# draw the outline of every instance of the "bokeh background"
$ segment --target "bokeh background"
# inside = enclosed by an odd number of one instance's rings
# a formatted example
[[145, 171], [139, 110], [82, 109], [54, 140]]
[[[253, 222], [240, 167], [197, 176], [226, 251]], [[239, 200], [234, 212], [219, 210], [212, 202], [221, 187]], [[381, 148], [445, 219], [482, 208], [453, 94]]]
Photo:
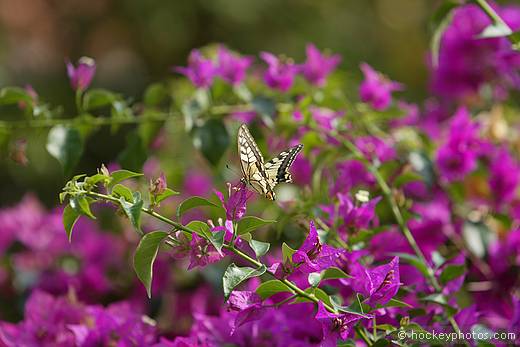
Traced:
[[[323, 1], [236, 0], [150, 1], [126, 0], [55, 1], [45, 0], [0, 0], [0, 86], [30, 84], [37, 90], [41, 98], [54, 105], [64, 105], [64, 115], [74, 115], [74, 96], [67, 79], [64, 61], [67, 57], [74, 61], [84, 55], [95, 58], [98, 66], [93, 86], [111, 89], [138, 100], [147, 84], [169, 78], [172, 66], [185, 64], [189, 51], [194, 48], [220, 42], [244, 54], [256, 55], [261, 50], [289, 56], [300, 62], [304, 60], [306, 42], [315, 42], [319, 48], [341, 54], [343, 59], [340, 69], [346, 71], [356, 82], [362, 79], [358, 66], [363, 60], [407, 86], [403, 96], [410, 101], [421, 100], [427, 92], [427, 54], [430, 37], [430, 18], [438, 1], [421, 0]], [[6, 158], [0, 158], [0, 205], [8, 205], [18, 201], [28, 191], [34, 191], [47, 206], [57, 204], [57, 195], [65, 181], [58, 163], [45, 152], [46, 130], [40, 132], [31, 132], [27, 153], [32, 160], [27, 167], [21, 167]], [[77, 171], [92, 173], [100, 164], [113, 161], [124, 146], [125, 130], [112, 134], [106, 129], [96, 132], [95, 141], [90, 140]]]

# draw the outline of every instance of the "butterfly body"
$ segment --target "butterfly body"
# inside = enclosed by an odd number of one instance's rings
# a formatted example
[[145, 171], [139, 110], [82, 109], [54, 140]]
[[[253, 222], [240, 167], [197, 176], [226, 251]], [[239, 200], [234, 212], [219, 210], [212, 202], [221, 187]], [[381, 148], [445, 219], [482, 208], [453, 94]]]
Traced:
[[240, 164], [243, 177], [242, 181], [251, 186], [254, 190], [263, 195], [268, 199], [275, 200], [275, 196], [274, 187], [281, 182], [292, 183], [292, 177], [288, 170], [303, 147], [301, 143], [282, 152], [277, 156], [265, 163], [263, 156], [250, 132], [245, 124], [242, 124], [238, 133], [238, 150], [240, 157]]

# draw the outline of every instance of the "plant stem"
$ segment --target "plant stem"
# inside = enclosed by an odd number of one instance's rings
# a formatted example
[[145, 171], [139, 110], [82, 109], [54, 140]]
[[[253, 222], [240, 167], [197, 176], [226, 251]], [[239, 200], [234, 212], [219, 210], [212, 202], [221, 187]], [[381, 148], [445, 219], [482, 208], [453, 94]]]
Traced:
[[16, 121], [0, 121], [0, 127], [9, 128], [49, 128], [58, 125], [73, 125], [79, 122], [86, 122], [91, 125], [96, 126], [103, 126], [115, 124], [137, 124], [148, 121], [164, 121], [170, 118], [173, 118], [173, 114], [159, 114], [151, 116], [128, 118], [114, 119], [107, 117], [77, 118], [61, 118], [39, 119]]
[[[513, 32], [511, 28], [509, 26], [487, 2], [486, 0], [474, 0], [474, 1], [478, 7], [479, 6], [486, 14], [492, 21], [495, 24], [497, 24], [506, 28], [512, 33]], [[509, 34], [507, 37], [508, 39], [513, 45], [516, 44], [515, 40]]]
[[83, 113], [82, 100], [83, 91], [82, 90], [78, 88], [75, 93], [75, 100], [77, 113], [80, 115]]
[[429, 279], [432, 285], [436, 290], [440, 290], [440, 287], [434, 275], [433, 271], [429, 265], [424, 255], [413, 236], [404, 219], [390, 188], [375, 166], [367, 160], [363, 154], [351, 141], [342, 139], [342, 143], [356, 158], [364, 163], [367, 168], [374, 176], [385, 198], [389, 204], [401, 232], [418, 258], [428, 267]]
[[[163, 222], [172, 226], [177, 229], [193, 234], [197, 234], [197, 232], [156, 212], [151, 209], [144, 207], [140, 209], [145, 213]], [[317, 304], [321, 301], [313, 295], [306, 292], [290, 281], [286, 279], [280, 279], [276, 278], [275, 274], [269, 271], [265, 271], [270, 275], [284, 284], [295, 292], [297, 296], [303, 297]], [[257, 267], [261, 267], [264, 264], [236, 248], [231, 244], [224, 244], [223, 247]], [[90, 191], [77, 191], [77, 193], [84, 194], [91, 197], [113, 202], [120, 205], [120, 200], [110, 195], [103, 194]], [[335, 309], [323, 301], [322, 303], [328, 311], [335, 313]]]
[[[428, 275], [428, 279], [435, 290], [438, 293], [442, 292], [442, 288], [436, 278], [433, 270], [427, 261], [424, 255], [413, 236], [404, 219], [390, 188], [375, 166], [367, 160], [363, 154], [351, 141], [343, 139], [342, 143], [347, 149], [351, 151], [356, 158], [364, 163], [368, 170], [373, 174], [387, 201], [390, 205], [394, 216], [399, 226], [399, 228], [416, 255], [427, 268]], [[460, 328], [452, 316], [447, 318], [455, 332], [460, 332]], [[338, 134], [334, 134], [335, 138], [340, 138]]]
[[495, 24], [498, 24], [503, 25], [509, 28], [507, 24], [496, 12], [487, 2], [486, 0], [474, 0], [474, 1], [486, 14]]

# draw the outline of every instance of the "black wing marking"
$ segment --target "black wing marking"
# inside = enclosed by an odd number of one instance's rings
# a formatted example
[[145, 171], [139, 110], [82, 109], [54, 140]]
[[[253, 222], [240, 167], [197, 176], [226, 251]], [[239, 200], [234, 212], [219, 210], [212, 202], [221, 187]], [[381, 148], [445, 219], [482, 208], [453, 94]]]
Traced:
[[238, 134], [238, 152], [239, 150], [241, 168], [244, 180], [254, 188], [258, 193], [263, 194], [272, 191], [272, 187], [269, 184], [268, 177], [265, 171], [264, 163], [264, 159], [254, 139], [250, 133], [246, 125], [242, 124], [239, 129]]
[[292, 182], [292, 178], [289, 170], [295, 159], [298, 153], [302, 150], [303, 146], [304, 145], [300, 144], [293, 147], [282, 152], [277, 156], [270, 160], [265, 164], [265, 170], [273, 188], [277, 184], [281, 182]]

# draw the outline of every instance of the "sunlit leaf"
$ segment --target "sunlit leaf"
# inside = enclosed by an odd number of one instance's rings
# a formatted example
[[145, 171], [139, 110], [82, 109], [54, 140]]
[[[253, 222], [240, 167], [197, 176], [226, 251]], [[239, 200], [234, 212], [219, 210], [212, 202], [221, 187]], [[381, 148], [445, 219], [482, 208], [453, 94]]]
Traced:
[[86, 197], [82, 195], [77, 195], [70, 198], [69, 204], [71, 207], [76, 213], [84, 215], [92, 219], [95, 219], [95, 217], [92, 213], [90, 209], [90, 204]]
[[134, 172], [127, 170], [119, 170], [112, 172], [110, 175], [111, 179], [108, 188], [111, 189], [117, 184], [127, 179], [141, 176], [144, 174]]
[[282, 292], [294, 293], [292, 289], [290, 289], [287, 285], [282, 282], [278, 280], [269, 280], [267, 281], [262, 283], [257, 287], [256, 292], [262, 299], [265, 299]]
[[450, 264], [444, 268], [439, 277], [439, 282], [440, 280], [441, 284], [445, 284], [461, 276], [465, 273], [466, 269], [464, 265]]
[[196, 196], [192, 196], [179, 204], [177, 210], [177, 217], [179, 218], [187, 211], [194, 208], [199, 207], [207, 206], [214, 207], [218, 207], [217, 205], [206, 199], [201, 197]]
[[0, 90], [0, 105], [15, 104], [21, 102], [31, 102], [31, 98], [29, 94], [22, 88], [18, 87], [5, 87]]
[[297, 252], [288, 245], [284, 242], [282, 245], [282, 252], [284, 264], [286, 261], [292, 262], [292, 255]]
[[140, 226], [141, 215], [142, 209], [144, 203], [141, 196], [140, 192], [133, 192], [133, 201], [132, 203], [125, 201], [127, 200], [123, 197], [120, 198], [120, 203], [123, 210], [133, 226], [138, 233], [142, 233]]
[[93, 109], [106, 106], [110, 106], [114, 100], [118, 97], [112, 92], [108, 90], [104, 89], [92, 89], [85, 92], [83, 100], [83, 106], [84, 110], [89, 111]]
[[69, 242], [71, 241], [72, 233], [75, 224], [80, 216], [80, 214], [73, 208], [69, 205], [68, 205], [64, 208], [63, 212], [62, 221], [68, 238]]
[[266, 254], [268, 251], [270, 247], [270, 243], [260, 241], [251, 239], [249, 242], [250, 247], [253, 249], [257, 258], [262, 256]]
[[200, 236], [207, 239], [211, 237], [212, 234], [209, 226], [205, 223], [204, 222], [195, 220], [196, 221], [192, 221], [186, 225], [186, 228], [190, 228], [189, 229], [194, 231]]
[[232, 291], [241, 283], [246, 280], [251, 278], [260, 276], [266, 272], [266, 267], [263, 265], [257, 269], [248, 267], [239, 267], [232, 263], [231, 263], [226, 270], [223, 276], [223, 287], [225, 299], [227, 300]]
[[133, 203], [133, 197], [132, 192], [129, 188], [125, 186], [120, 184], [116, 184], [112, 189], [112, 194], [113, 194], [120, 197], [124, 197], [127, 202]]
[[160, 246], [162, 242], [168, 235], [168, 233], [164, 231], [154, 231], [144, 235], [141, 239], [134, 255], [133, 262], [135, 271], [138, 277], [145, 287], [149, 298], [151, 296], [151, 288], [153, 273], [153, 265], [157, 255]]
[[160, 194], [158, 194], [155, 198], [155, 202], [158, 203], [159, 203], [168, 198], [175, 195], [179, 195], [180, 193], [169, 188], [166, 188], [164, 192]]

